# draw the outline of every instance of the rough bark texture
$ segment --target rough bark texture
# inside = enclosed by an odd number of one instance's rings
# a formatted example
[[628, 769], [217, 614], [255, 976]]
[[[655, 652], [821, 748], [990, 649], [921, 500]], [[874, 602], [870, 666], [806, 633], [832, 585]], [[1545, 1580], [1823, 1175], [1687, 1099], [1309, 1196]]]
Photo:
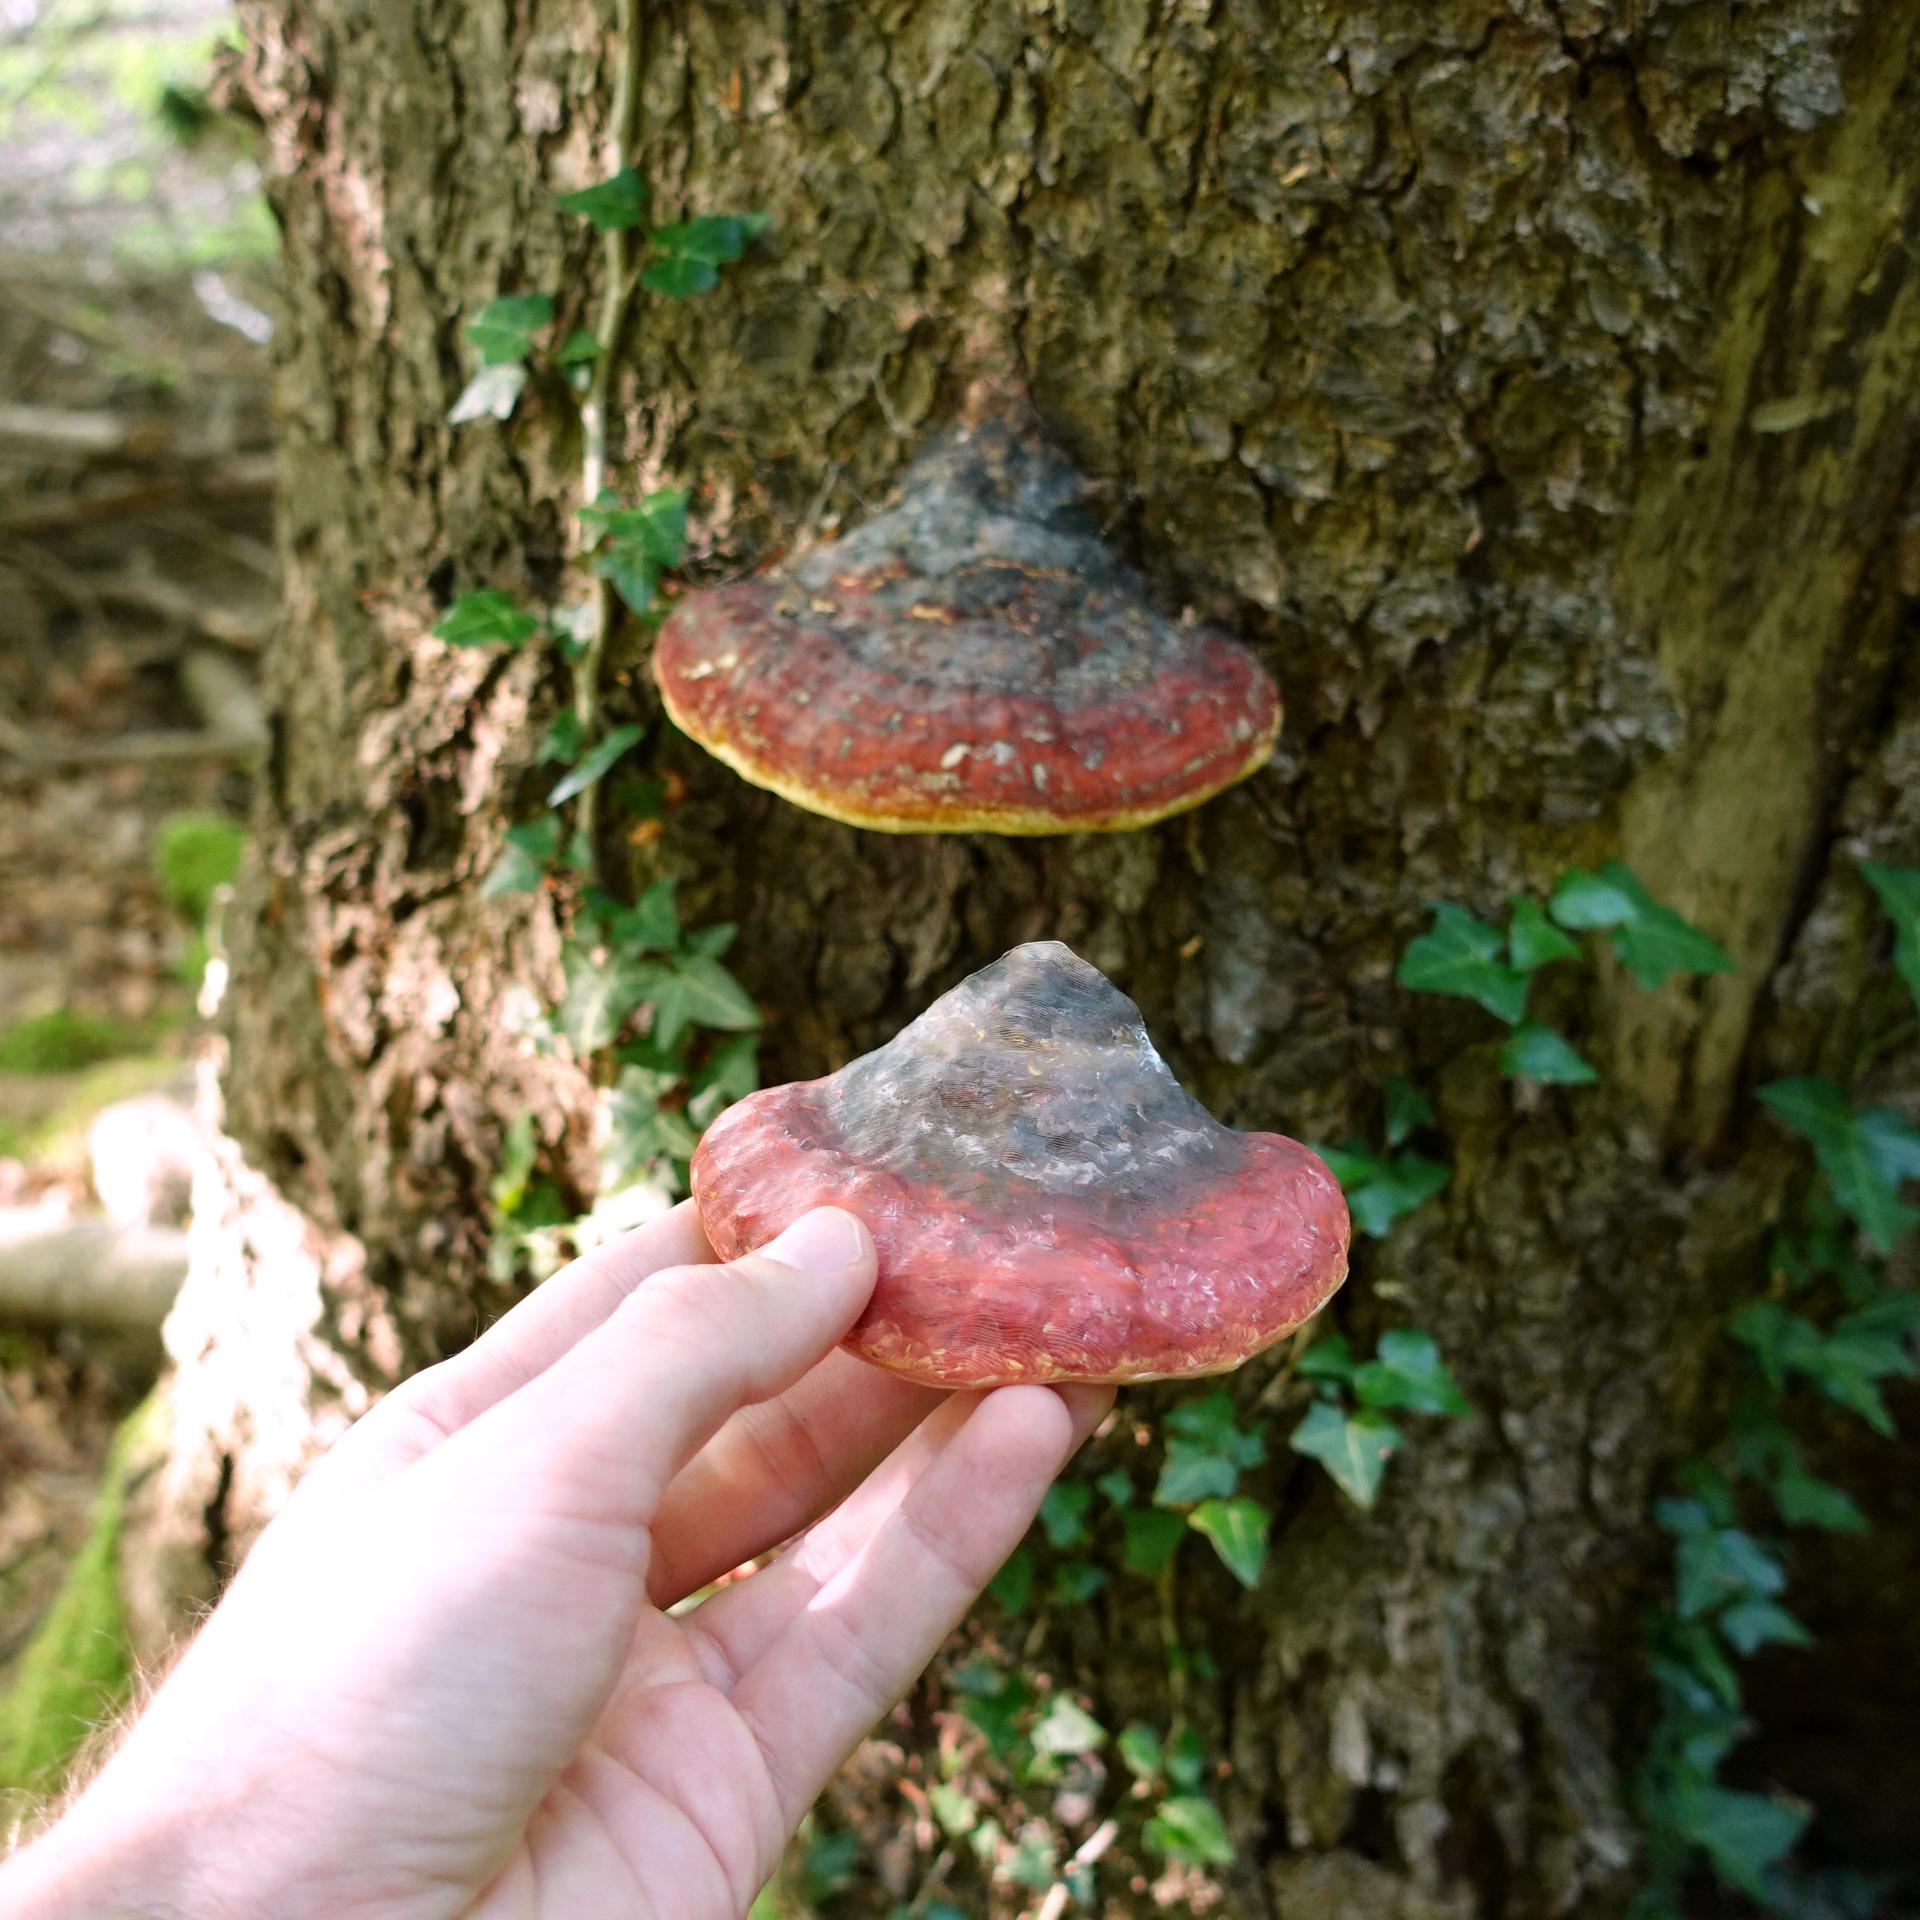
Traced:
[[[1434, 1086], [1456, 1171], [1451, 1190], [1366, 1255], [1339, 1313], [1360, 1336], [1413, 1319], [1455, 1360], [1478, 1416], [1421, 1438], [1370, 1520], [1299, 1463], [1266, 1469], [1279, 1571], [1250, 1599], [1209, 1569], [1181, 1602], [1221, 1672], [1188, 1703], [1232, 1758], [1233, 1912], [1327, 1919], [1607, 1912], [1632, 1877], [1620, 1782], [1643, 1708], [1632, 1649], [1662, 1554], [1644, 1516], [1667, 1463], [1710, 1428], [1723, 1386], [1717, 1323], [1759, 1276], [1758, 1245], [1799, 1164], [1750, 1100], [1756, 1076], [1850, 1066], [1895, 1011], [1862, 990], [1878, 935], [1855, 861], [1920, 855], [1920, 685], [1913, 671], [1920, 306], [1911, 246], [1920, 176], [1920, 10], [1908, 0], [1621, 0], [939, 2], [646, 8], [641, 166], [663, 211], [766, 208], [774, 231], [704, 302], [642, 307], [615, 466], [621, 488], [689, 482], [709, 578], [854, 518], [982, 374], [1024, 381], [1050, 431], [1103, 487], [1109, 538], [1161, 591], [1258, 645], [1289, 706], [1273, 766], [1196, 814], [1138, 834], [1051, 843], [873, 837], [782, 806], [659, 727], [647, 750], [687, 784], [662, 836], [605, 835], [637, 874], [681, 873], [688, 918], [742, 921], [737, 968], [767, 1009], [770, 1078], [831, 1070], [1016, 940], [1064, 938], [1133, 994], [1184, 1080], [1224, 1119], [1316, 1139], [1378, 1130], [1378, 1086], [1396, 1070]], [[212, 1564], [247, 1536], [328, 1424], [488, 1313], [485, 1190], [508, 1116], [529, 1109], [558, 1158], [581, 1147], [586, 1084], [514, 1039], [514, 997], [552, 992], [558, 935], [544, 909], [475, 898], [505, 826], [540, 803], [534, 747], [563, 692], [549, 661], [445, 649], [426, 630], [459, 588], [556, 589], [580, 451], [569, 397], [536, 378], [510, 428], [450, 428], [463, 314], [497, 291], [555, 290], [565, 326], [588, 322], [598, 256], [551, 196], [595, 178], [614, 61], [608, 15], [581, 0], [464, 9], [301, 0], [247, 11], [289, 289], [280, 353], [288, 605], [272, 668], [274, 739], [233, 998], [228, 1118], [271, 1232], [197, 1277], [180, 1320], [174, 1451], [149, 1490], [187, 1563]], [[1498, 1078], [1484, 1016], [1395, 988], [1391, 962], [1434, 896], [1481, 907], [1618, 853], [1736, 954], [1738, 974], [1645, 997], [1610, 972], [1547, 975], [1543, 1004], [1603, 1070], [1598, 1089], [1524, 1094]], [[1165, 1713], [1151, 1624], [1096, 1604], [1051, 1627], [1053, 1655], [1095, 1682], [1111, 1715]], [[272, 1368], [209, 1374], [195, 1334], [240, 1301]], [[657, 717], [631, 636], [611, 693], [619, 717]], [[1879, 1051], [1875, 1094], [1913, 1086], [1912, 1052]]]

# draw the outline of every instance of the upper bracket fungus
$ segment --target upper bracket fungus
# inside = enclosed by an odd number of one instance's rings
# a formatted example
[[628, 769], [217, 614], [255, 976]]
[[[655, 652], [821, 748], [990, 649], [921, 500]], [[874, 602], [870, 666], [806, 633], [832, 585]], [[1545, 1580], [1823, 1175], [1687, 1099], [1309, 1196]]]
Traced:
[[824, 1079], [763, 1090], [731, 1106], [709, 1127], [692, 1162], [692, 1187], [710, 1244], [725, 1259], [763, 1243], [809, 1208], [830, 1203], [856, 1212], [872, 1231], [880, 1262], [875, 1294], [845, 1344], [865, 1359], [923, 1382], [969, 1388], [1028, 1381], [1134, 1382], [1231, 1370], [1312, 1316], [1345, 1278], [1350, 1220], [1338, 1183], [1317, 1155], [1287, 1138], [1221, 1126], [1176, 1081], [1153, 1048], [1134, 1003], [1060, 942], [1023, 944], [959, 984], [887, 1044]]
[[1215, 626], [1182, 627], [1148, 605], [1141, 580], [1106, 548], [1085, 499], [1086, 482], [1057, 452], [1001, 416], [943, 434], [908, 467], [894, 505], [867, 524], [770, 575], [687, 596], [661, 628], [654, 668], [668, 713], [686, 733], [749, 780], [815, 812], [873, 830], [1033, 835], [1140, 827], [1195, 805], [1253, 772], [1269, 758], [1281, 722], [1278, 689], [1250, 650]]

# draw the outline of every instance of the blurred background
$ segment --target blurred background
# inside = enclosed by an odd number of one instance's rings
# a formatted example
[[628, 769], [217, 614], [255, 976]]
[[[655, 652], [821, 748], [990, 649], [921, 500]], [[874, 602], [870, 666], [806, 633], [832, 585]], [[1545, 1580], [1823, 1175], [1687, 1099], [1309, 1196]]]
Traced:
[[[276, 595], [266, 359], [273, 328], [275, 238], [248, 147], [206, 101], [228, 15], [221, 6], [18, 0], [0, 12], [0, 1671], [13, 1666], [85, 1538], [113, 1431], [157, 1375], [159, 1318], [183, 1274], [191, 1164], [202, 1143], [192, 1089], [198, 1003], [239, 850], [263, 725], [256, 681]], [[39, 1777], [47, 1730], [0, 1708], [0, 1778], [16, 1786]]]

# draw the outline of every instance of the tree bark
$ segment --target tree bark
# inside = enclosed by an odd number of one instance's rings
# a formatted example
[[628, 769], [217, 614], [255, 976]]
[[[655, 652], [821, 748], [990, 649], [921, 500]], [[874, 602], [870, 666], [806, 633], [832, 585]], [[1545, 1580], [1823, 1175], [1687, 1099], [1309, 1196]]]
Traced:
[[[1142, 833], [1051, 842], [863, 836], [747, 788], [660, 722], [636, 632], [617, 638], [609, 704], [685, 789], [656, 836], [604, 819], [603, 845], [635, 882], [677, 873], [688, 922], [741, 921], [735, 967], [767, 1012], [768, 1078], [837, 1067], [1016, 940], [1061, 937], [1133, 994], [1183, 1080], [1223, 1119], [1316, 1140], [1379, 1134], [1380, 1087], [1398, 1072], [1433, 1090], [1455, 1172], [1448, 1193], [1361, 1254], [1337, 1317], [1360, 1338], [1409, 1320], [1435, 1333], [1477, 1410], [1411, 1446], [1370, 1518], [1279, 1446], [1258, 1490], [1281, 1510], [1273, 1573], [1252, 1597], [1191, 1560], [1176, 1599], [1183, 1635], [1218, 1664], [1185, 1703], [1232, 1765], [1233, 1913], [1430, 1917], [1611, 1912], [1633, 1883], [1622, 1783], [1647, 1706], [1635, 1646], [1664, 1564], [1648, 1503], [1723, 1405], [1722, 1319], [1762, 1278], [1760, 1247], [1801, 1166], [1750, 1100], [1755, 1079], [1851, 1062], [1887, 1012], [1868, 992], [1878, 926], [1855, 863], [1920, 855], [1916, 440], [1920, 6], [1315, 0], [1302, 4], [943, 0], [920, 4], [644, 8], [639, 165], [661, 215], [765, 208], [772, 232], [699, 303], [641, 303], [614, 441], [618, 489], [692, 485], [698, 575], [719, 578], [859, 516], [980, 375], [1021, 382], [1049, 431], [1099, 484], [1110, 538], [1173, 605], [1224, 620], [1263, 650], [1289, 709], [1273, 766], [1200, 812]], [[570, 396], [538, 374], [507, 427], [445, 423], [466, 374], [462, 317], [496, 292], [554, 291], [558, 336], [591, 320], [598, 251], [552, 196], [597, 179], [618, 48], [606, 12], [576, 0], [466, 8], [243, 7], [288, 280], [279, 355], [285, 607], [268, 666], [273, 733], [230, 990], [229, 1153], [178, 1314], [171, 1451], [145, 1492], [150, 1594], [204, 1593], [341, 1420], [505, 1304], [484, 1273], [489, 1181], [515, 1114], [583, 1181], [588, 1079], [516, 1038], [515, 1005], [555, 994], [559, 934], [550, 905], [477, 898], [505, 828], [542, 804], [539, 736], [566, 696], [551, 659], [449, 650], [428, 633], [454, 591], [497, 584], [541, 605], [560, 590], [581, 448]], [[1497, 1074], [1491, 1023], [1465, 1002], [1410, 1000], [1391, 967], [1432, 898], [1482, 909], [1613, 856], [1729, 946], [1740, 971], [1643, 996], [1612, 966], [1544, 975], [1541, 1006], [1602, 1070], [1595, 1089], [1523, 1091]], [[1168, 1711], [1156, 1621], [1110, 1596], [1046, 1627], [1045, 1655], [1119, 1722]], [[1880, 1051], [1875, 1093], [1915, 1090], [1911, 1044]]]

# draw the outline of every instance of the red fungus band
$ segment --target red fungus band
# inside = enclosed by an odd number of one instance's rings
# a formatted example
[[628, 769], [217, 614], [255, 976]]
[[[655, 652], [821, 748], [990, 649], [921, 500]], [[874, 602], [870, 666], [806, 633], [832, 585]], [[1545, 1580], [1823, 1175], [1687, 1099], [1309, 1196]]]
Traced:
[[1215, 1372], [1237, 1365], [1315, 1313], [1345, 1277], [1349, 1227], [1343, 1195], [1322, 1161], [1291, 1139], [1222, 1127], [1180, 1086], [1159, 1057], [1132, 1002], [1062, 944], [1022, 945], [949, 992], [885, 1046], [823, 1080], [766, 1090], [731, 1106], [709, 1129], [693, 1161], [693, 1188], [710, 1241], [724, 1259], [762, 1242], [811, 1206], [841, 1204], [866, 1220], [881, 1255], [873, 1302], [846, 1344], [872, 1362], [938, 1385], [975, 1386], [1037, 1380], [1133, 1381]]
[[675, 723], [745, 777], [819, 813], [881, 830], [1045, 833], [1138, 827], [1193, 805], [1252, 773], [1269, 758], [1281, 719], [1277, 688], [1250, 651], [1218, 627], [1181, 628], [1148, 605], [1140, 581], [1106, 549], [1083, 502], [1084, 482], [1059, 456], [998, 420], [945, 435], [908, 470], [899, 502], [885, 514], [778, 575], [689, 596], [663, 626], [654, 672]]

